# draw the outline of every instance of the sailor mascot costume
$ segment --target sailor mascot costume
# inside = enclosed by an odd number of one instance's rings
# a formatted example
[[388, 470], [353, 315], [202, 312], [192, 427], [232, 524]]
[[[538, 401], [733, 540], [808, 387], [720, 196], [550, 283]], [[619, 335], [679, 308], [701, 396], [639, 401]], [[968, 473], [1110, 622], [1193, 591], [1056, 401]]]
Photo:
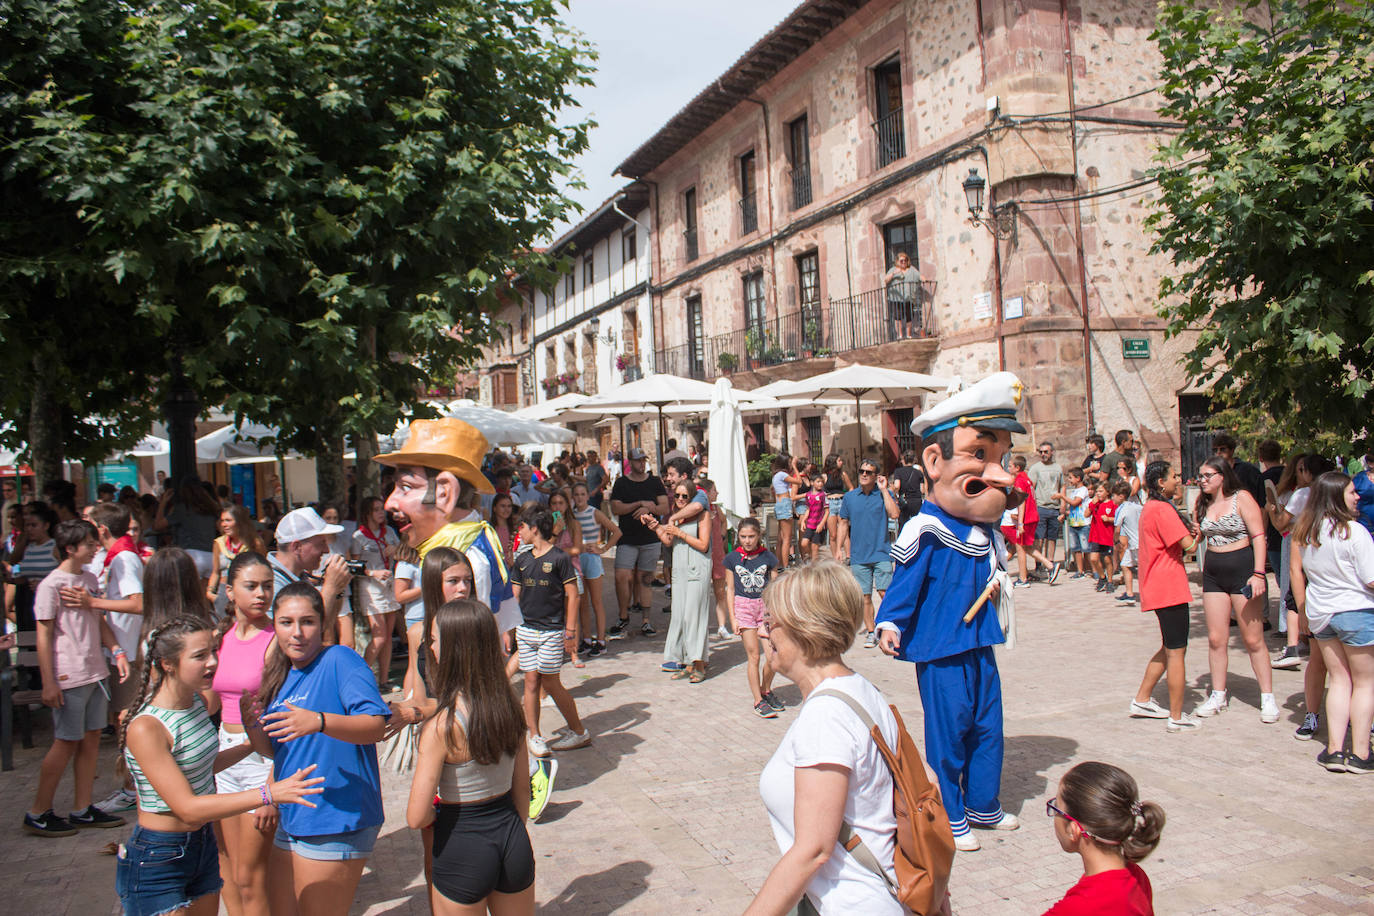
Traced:
[[997, 525], [1003, 513], [1023, 499], [1003, 463], [1011, 449], [1011, 432], [1026, 432], [1016, 418], [1024, 387], [1014, 374], [1002, 371], [940, 402], [915, 420], [911, 428], [921, 439], [921, 461], [931, 487], [920, 511], [906, 523], [892, 549], [895, 571], [876, 618], [882, 650], [914, 665], [924, 713], [925, 754], [938, 779], [958, 849], [972, 851], [981, 847], [971, 828], [1011, 830], [1020, 826], [1016, 816], [1003, 811], [999, 799], [1003, 754], [1003, 722], [1001, 688], [993, 647], [1006, 641], [997, 613], [997, 597], [1007, 552]]

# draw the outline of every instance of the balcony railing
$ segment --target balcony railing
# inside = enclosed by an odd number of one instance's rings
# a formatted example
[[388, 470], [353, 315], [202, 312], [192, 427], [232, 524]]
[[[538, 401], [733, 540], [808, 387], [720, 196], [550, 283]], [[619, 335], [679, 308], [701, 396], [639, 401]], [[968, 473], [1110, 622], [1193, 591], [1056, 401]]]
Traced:
[[811, 177], [811, 172], [808, 164], [802, 164], [792, 168], [790, 175], [791, 179], [791, 197], [792, 209], [799, 209], [811, 203], [813, 199]]
[[685, 230], [683, 233], [686, 250], [686, 260], [690, 262], [696, 260], [699, 255], [697, 230], [694, 228]]
[[742, 233], [746, 234], [756, 231], [758, 227], [757, 198], [757, 192], [751, 192], [739, 201], [741, 212], [741, 225]]
[[705, 380], [733, 371], [750, 371], [808, 358], [828, 356], [899, 340], [936, 336], [932, 280], [896, 288], [881, 288], [845, 298], [828, 300], [824, 307], [806, 308], [703, 340], [700, 360], [695, 359], [690, 344], [655, 351], [657, 371]]
[[903, 113], [900, 108], [875, 121], [872, 125], [876, 136], [876, 146], [877, 168], [881, 169], [905, 156]]

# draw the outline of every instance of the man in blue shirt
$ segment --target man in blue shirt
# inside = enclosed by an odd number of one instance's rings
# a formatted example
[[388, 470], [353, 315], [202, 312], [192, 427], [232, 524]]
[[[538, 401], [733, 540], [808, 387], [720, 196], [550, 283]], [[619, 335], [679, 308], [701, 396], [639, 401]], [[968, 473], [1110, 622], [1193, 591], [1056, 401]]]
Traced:
[[859, 486], [844, 495], [840, 503], [838, 537], [842, 556], [847, 551], [850, 567], [864, 594], [863, 614], [866, 633], [865, 648], [873, 648], [876, 644], [874, 591], [879, 605], [891, 581], [892, 568], [888, 544], [888, 520], [898, 518], [899, 510], [887, 483], [872, 460], [866, 459], [861, 462], [859, 470]]

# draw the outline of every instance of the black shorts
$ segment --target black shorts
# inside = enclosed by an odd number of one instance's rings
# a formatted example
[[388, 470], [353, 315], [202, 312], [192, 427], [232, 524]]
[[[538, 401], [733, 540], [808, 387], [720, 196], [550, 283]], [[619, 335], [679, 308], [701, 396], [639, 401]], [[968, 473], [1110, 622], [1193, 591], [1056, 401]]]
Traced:
[[1241, 594], [1242, 589], [1250, 579], [1254, 570], [1253, 548], [1248, 545], [1239, 550], [1221, 553], [1209, 549], [1205, 551], [1202, 575], [1202, 592], [1223, 593], [1233, 595]]
[[1184, 649], [1187, 645], [1190, 621], [1188, 604], [1181, 604], [1154, 610], [1158, 620], [1164, 649]]
[[535, 863], [527, 828], [515, 808], [512, 798], [508, 795], [496, 799], [468, 804], [437, 804], [433, 840], [433, 882], [435, 889], [448, 899], [467, 905], [479, 902], [494, 892], [511, 894], [526, 890], [535, 880]]
[[1091, 553], [1092, 551], [1104, 556], [1111, 556], [1114, 552], [1114, 546], [1109, 544], [1110, 545], [1094, 544], [1090, 544]]
[[803, 541], [808, 541], [822, 546], [826, 544], [828, 534], [825, 528], [816, 529], [808, 528], [803, 528], [801, 539]]

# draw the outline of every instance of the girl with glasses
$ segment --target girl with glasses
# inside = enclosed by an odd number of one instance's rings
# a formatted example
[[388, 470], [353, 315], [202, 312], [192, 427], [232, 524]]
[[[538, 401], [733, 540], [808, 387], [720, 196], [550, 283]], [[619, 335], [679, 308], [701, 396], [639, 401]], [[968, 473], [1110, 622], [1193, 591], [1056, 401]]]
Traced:
[[1091, 761], [1074, 766], [1059, 782], [1057, 795], [1046, 803], [1046, 814], [1053, 819], [1056, 838], [1064, 851], [1081, 855], [1085, 874], [1060, 901], [1045, 912], [1045, 916], [1086, 916], [1109, 913], [1119, 916], [1153, 916], [1152, 890], [1148, 877], [1137, 863], [1150, 855], [1158, 844], [1165, 821], [1164, 809], [1154, 802], [1140, 802], [1136, 782], [1128, 773], [1110, 764]]

